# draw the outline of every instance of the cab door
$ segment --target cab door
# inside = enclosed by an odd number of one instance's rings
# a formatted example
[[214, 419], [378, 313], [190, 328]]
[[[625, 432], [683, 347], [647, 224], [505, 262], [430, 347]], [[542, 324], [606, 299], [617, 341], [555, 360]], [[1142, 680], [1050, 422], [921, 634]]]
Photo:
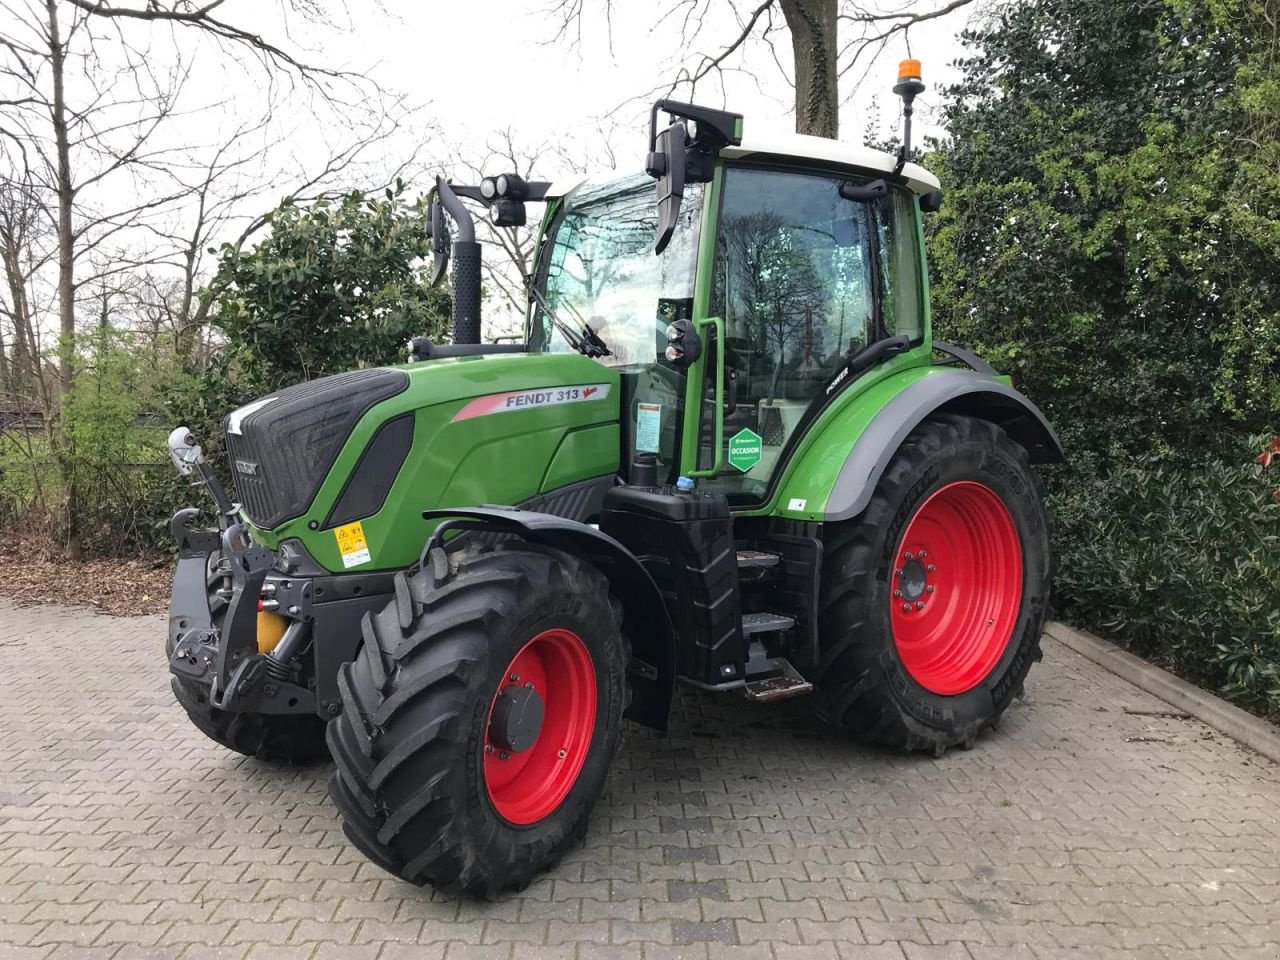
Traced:
[[704, 359], [693, 370], [682, 455], [685, 473], [704, 478], [700, 487], [726, 493], [732, 503], [746, 506], [764, 501], [798, 437], [831, 397], [847, 386], [849, 360], [878, 340], [905, 334], [913, 344], [923, 340], [924, 322], [915, 197], [895, 186], [867, 200], [842, 197], [841, 186], [871, 179], [763, 165], [725, 166], [715, 230], [702, 249], [711, 270], [698, 272], [706, 281], [706, 318], [698, 322], [704, 338]]

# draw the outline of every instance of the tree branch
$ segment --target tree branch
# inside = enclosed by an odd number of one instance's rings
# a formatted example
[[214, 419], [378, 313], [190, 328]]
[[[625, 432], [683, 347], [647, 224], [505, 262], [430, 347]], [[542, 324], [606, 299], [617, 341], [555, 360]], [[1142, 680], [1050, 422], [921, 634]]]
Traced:
[[172, 0], [173, 7], [164, 7], [159, 0], [146, 0], [145, 7], [110, 6], [100, 0], [64, 0], [94, 17], [109, 19], [132, 19], [151, 22], [160, 21], [195, 27], [221, 39], [249, 47], [272, 61], [295, 70], [305, 78], [313, 75], [334, 78], [348, 78], [359, 76], [351, 72], [319, 66], [301, 61], [261, 35], [241, 28], [213, 16], [212, 12], [222, 4], [225, 0], [214, 0], [201, 6], [191, 6], [188, 0]]

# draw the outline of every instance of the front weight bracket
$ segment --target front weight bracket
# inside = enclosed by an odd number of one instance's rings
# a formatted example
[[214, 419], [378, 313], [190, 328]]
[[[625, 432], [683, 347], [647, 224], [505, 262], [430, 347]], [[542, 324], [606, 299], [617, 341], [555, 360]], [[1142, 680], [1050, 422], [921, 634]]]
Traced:
[[240, 661], [257, 654], [257, 612], [263, 584], [274, 563], [274, 554], [264, 547], [252, 544], [243, 524], [235, 523], [222, 533], [223, 556], [228, 559], [232, 581], [232, 597], [223, 623], [215, 681], [216, 691], [221, 695], [230, 690], [230, 680]]

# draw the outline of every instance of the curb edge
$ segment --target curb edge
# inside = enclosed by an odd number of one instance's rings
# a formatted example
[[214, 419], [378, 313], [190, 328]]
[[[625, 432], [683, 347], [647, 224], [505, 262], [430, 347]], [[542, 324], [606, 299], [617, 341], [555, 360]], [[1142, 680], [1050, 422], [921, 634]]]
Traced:
[[1280, 730], [1273, 725], [1170, 673], [1132, 654], [1115, 644], [1057, 621], [1046, 624], [1045, 633], [1051, 638], [1139, 688], [1180, 709], [1225, 735], [1275, 762], [1280, 763]]

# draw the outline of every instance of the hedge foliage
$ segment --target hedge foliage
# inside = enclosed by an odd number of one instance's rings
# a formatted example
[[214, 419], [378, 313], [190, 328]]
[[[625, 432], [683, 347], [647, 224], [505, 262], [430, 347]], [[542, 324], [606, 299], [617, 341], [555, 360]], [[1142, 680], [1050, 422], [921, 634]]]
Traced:
[[1175, 467], [1157, 457], [1143, 456], [1116, 466], [1105, 475], [1077, 470], [1056, 477], [1050, 503], [1055, 515], [1056, 587], [1061, 616], [1125, 640], [1137, 651], [1261, 713], [1280, 712], [1280, 504], [1277, 500], [1280, 472], [1273, 468], [1267, 476], [1258, 464], [1211, 463], [1192, 468]]
[[1069, 463], [1047, 473], [1056, 520], [1057, 600], [1062, 616], [1125, 642], [1256, 709], [1280, 713], [1280, 582], [1276, 574], [1280, 508], [1271, 498], [1280, 479], [1260, 475], [1258, 436], [1280, 432], [1280, 38], [1266, 0], [1024, 0], [966, 38], [971, 50], [947, 103], [950, 139], [930, 161], [943, 179], [947, 201], [930, 229], [937, 335], [975, 347], [1043, 407], [1063, 439]]
[[220, 249], [218, 270], [204, 292], [219, 349], [206, 367], [191, 370], [172, 343], [102, 325], [77, 337], [76, 373], [71, 390], [51, 422], [26, 422], [0, 429], [0, 523], [57, 552], [64, 541], [62, 505], [68, 483], [75, 487], [78, 522], [86, 555], [108, 556], [172, 550], [169, 518], [182, 505], [208, 506], [207, 494], [189, 490], [167, 458], [166, 435], [178, 423], [191, 427], [211, 463], [227, 477], [221, 423], [228, 412], [250, 400], [299, 381], [360, 367], [401, 362], [406, 341], [413, 335], [443, 336], [449, 311], [448, 292], [428, 284], [429, 242], [425, 229], [425, 201], [400, 184], [377, 195], [352, 192], [338, 199], [283, 205], [265, 217], [265, 231], [246, 250], [228, 244]]

